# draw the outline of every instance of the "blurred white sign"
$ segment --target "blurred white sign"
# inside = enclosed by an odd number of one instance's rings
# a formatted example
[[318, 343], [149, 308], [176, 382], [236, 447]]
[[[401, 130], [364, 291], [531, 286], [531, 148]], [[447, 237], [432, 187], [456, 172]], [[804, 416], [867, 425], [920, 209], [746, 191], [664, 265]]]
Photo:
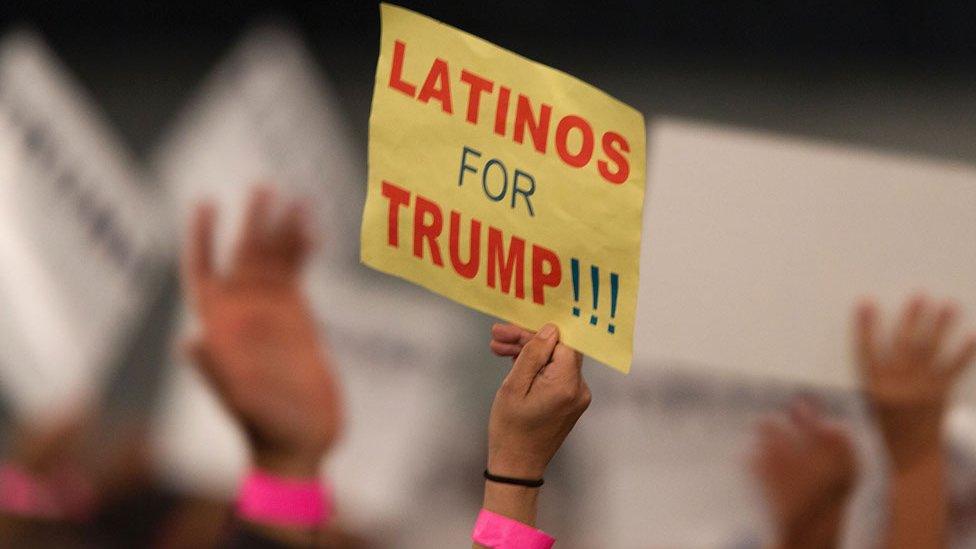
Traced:
[[182, 233], [194, 205], [204, 198], [216, 201], [221, 215], [231, 220], [218, 226], [218, 237], [224, 240], [232, 237], [250, 189], [257, 183], [274, 183], [286, 198], [302, 197], [311, 201], [316, 215], [316, 236], [323, 238], [329, 264], [346, 266], [358, 264], [358, 225], [365, 189], [362, 153], [351, 145], [333, 90], [295, 34], [281, 27], [267, 26], [250, 33], [208, 79], [153, 158], [154, 170], [170, 195], [177, 232]]
[[[582, 518], [567, 525], [569, 531], [563, 534], [569, 548], [606, 547], [636, 548], [645, 547], [756, 548], [768, 545], [774, 532], [759, 487], [750, 470], [750, 459], [754, 451], [758, 421], [769, 413], [780, 412], [802, 386], [703, 372], [691, 373], [651, 371], [636, 363], [629, 379], [611, 379], [596, 368], [589, 369], [591, 386], [603, 389], [569, 438], [566, 450], [572, 466], [567, 476], [578, 492], [559, 505], [560, 513]], [[842, 547], [871, 547], [883, 518], [879, 499], [884, 495], [879, 442], [866, 421], [856, 392], [827, 389], [804, 392], [819, 399], [835, 418], [841, 418], [852, 431], [861, 464], [861, 478], [848, 512]]]
[[[330, 478], [334, 479], [343, 513], [357, 523], [389, 523], [400, 519], [412, 505], [418, 486], [437, 464], [431, 453], [456, 431], [456, 384], [449, 377], [470, 347], [474, 317], [458, 306], [410, 286], [378, 277], [363, 277], [358, 264], [358, 224], [364, 188], [362, 161], [346, 140], [335, 101], [296, 36], [279, 28], [265, 28], [251, 34], [218, 70], [155, 159], [161, 181], [171, 191], [180, 233], [195, 202], [207, 196], [218, 204], [217, 254], [225, 259], [231, 251], [249, 189], [254, 181], [274, 181], [284, 197], [309, 196], [326, 248], [307, 277], [306, 286], [317, 311], [325, 320], [324, 332], [337, 361], [346, 391], [349, 425], [340, 447], [327, 463]], [[180, 490], [223, 497], [232, 495], [246, 464], [245, 444], [238, 429], [197, 373], [182, 357], [174, 356], [174, 369], [153, 438], [161, 474]], [[183, 333], [193, 329], [190, 313], [183, 311]]]
[[0, 45], [0, 262], [0, 385], [18, 413], [27, 416], [57, 412], [96, 392], [104, 371], [147, 299], [161, 252], [156, 233], [158, 226], [128, 154], [112, 134], [86, 95], [37, 36], [21, 30], [8, 36]]
[[957, 298], [969, 314], [963, 324], [976, 329], [976, 170], [969, 166], [896, 156], [860, 149], [690, 123], [667, 121], [653, 125], [650, 135], [650, 192], [646, 211], [634, 363], [656, 368], [720, 371], [846, 388], [855, 386], [856, 374], [849, 349], [852, 308], [859, 295], [876, 295], [892, 316], [911, 291], [924, 288], [932, 296]]

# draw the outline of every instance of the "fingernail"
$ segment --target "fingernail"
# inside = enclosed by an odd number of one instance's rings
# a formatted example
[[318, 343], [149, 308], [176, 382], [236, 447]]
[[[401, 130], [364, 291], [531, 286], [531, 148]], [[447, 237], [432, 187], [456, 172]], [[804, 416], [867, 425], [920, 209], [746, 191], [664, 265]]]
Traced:
[[541, 339], [548, 339], [555, 335], [556, 331], [556, 325], [548, 323], [541, 328], [537, 334], [537, 337]]

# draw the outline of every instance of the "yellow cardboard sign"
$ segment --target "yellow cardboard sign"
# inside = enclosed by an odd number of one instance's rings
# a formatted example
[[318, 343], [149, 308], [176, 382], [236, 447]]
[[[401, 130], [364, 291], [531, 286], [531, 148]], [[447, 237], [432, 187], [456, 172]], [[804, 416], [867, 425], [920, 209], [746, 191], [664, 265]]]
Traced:
[[639, 252], [645, 181], [645, 128], [642, 114], [586, 83], [412, 11], [387, 4], [381, 4], [382, 32], [370, 122], [368, 187], [361, 234], [361, 259], [366, 265], [406, 279], [476, 309], [535, 330], [548, 321], [556, 322], [565, 343], [625, 373], [630, 369], [638, 282]]

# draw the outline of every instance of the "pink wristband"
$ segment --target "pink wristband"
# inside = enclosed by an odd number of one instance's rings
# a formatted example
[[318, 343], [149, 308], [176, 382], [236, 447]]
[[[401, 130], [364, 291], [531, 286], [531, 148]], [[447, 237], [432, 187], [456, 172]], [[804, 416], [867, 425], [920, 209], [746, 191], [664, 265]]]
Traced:
[[496, 513], [483, 509], [479, 513], [472, 535], [472, 540], [476, 543], [494, 549], [549, 549], [555, 544], [555, 539], [541, 530]]
[[241, 487], [237, 500], [237, 513], [243, 519], [260, 523], [296, 527], [317, 527], [325, 523], [331, 516], [333, 509], [331, 491], [317, 480], [300, 480], [278, 477], [255, 470], [246, 477]]
[[0, 467], [0, 509], [13, 515], [52, 519], [62, 518], [64, 513], [56, 495], [47, 485], [21, 469], [13, 465], [5, 464]]

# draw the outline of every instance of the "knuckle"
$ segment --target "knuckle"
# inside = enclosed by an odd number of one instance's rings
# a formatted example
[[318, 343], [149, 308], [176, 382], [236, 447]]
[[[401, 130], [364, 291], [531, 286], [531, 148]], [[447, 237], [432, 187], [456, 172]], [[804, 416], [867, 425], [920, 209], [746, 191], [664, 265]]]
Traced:
[[515, 393], [515, 387], [513, 382], [509, 378], [505, 378], [502, 382], [499, 387], [498, 391], [496, 392], [496, 396], [506, 398]]
[[578, 400], [579, 405], [580, 409], [585, 411], [588, 408], [592, 401], [592, 394], [588, 389], [584, 389], [581, 393]]
[[556, 389], [554, 397], [557, 402], [562, 405], [568, 405], [576, 401], [578, 396], [576, 390], [570, 387], [562, 386]]

